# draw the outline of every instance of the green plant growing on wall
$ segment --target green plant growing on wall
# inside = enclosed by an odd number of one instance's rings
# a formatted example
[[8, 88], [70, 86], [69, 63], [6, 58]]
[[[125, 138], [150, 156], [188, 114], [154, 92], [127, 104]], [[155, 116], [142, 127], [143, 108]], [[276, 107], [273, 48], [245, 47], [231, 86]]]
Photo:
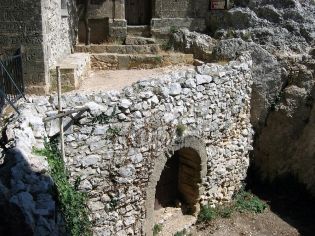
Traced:
[[170, 33], [172, 33], [173, 34], [178, 32], [179, 30], [177, 26], [172, 25], [170, 28]]
[[280, 91], [277, 95], [274, 100], [270, 105], [270, 108], [273, 112], [276, 108], [276, 107], [281, 101], [283, 99], [284, 93], [283, 91]]
[[104, 113], [99, 114], [101, 115], [96, 116], [92, 119], [92, 123], [107, 124], [108, 124], [111, 119], [114, 118], [114, 117], [116, 113], [117, 108], [118, 107], [114, 106], [113, 111], [109, 116]]
[[226, 38], [231, 39], [231, 38], [235, 38], [235, 31], [233, 29], [229, 28], [227, 31], [226, 36]]
[[114, 197], [112, 198], [111, 199], [109, 205], [110, 205], [110, 209], [113, 210], [116, 208], [119, 202], [118, 198]]
[[121, 128], [117, 127], [110, 127], [107, 131], [107, 136], [111, 139], [115, 139], [118, 135], [119, 137], [120, 131], [121, 133]]
[[52, 142], [45, 142], [45, 148], [40, 150], [34, 150], [34, 153], [38, 155], [47, 157], [50, 169], [50, 174], [55, 184], [56, 190], [56, 195], [60, 208], [65, 220], [68, 233], [73, 236], [88, 236], [92, 235], [91, 228], [91, 223], [88, 217], [87, 198], [87, 194], [77, 191], [76, 188], [79, 184], [78, 179], [75, 181], [77, 186], [73, 186], [69, 181], [69, 176], [64, 164], [56, 143]]
[[178, 124], [176, 128], [176, 132], [177, 136], [182, 137], [183, 136], [185, 131], [186, 131], [186, 126], [182, 124]]
[[251, 39], [251, 33], [248, 31], [247, 31], [242, 35], [242, 39], [246, 41], [250, 41]]
[[162, 230], [163, 229], [163, 225], [161, 224], [155, 224], [153, 228], [153, 236], [157, 236]]

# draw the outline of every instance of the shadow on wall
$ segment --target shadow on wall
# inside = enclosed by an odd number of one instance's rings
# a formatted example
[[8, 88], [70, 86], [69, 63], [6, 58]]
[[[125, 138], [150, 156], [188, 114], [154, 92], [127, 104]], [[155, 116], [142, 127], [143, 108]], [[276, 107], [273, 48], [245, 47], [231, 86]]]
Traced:
[[315, 229], [315, 199], [309, 193], [304, 185], [300, 184], [294, 176], [290, 175], [279, 177], [271, 183], [261, 181], [259, 177], [255, 176], [257, 172], [251, 168], [248, 175], [247, 183], [252, 192], [268, 203], [272, 212], [276, 214], [286, 222], [298, 230], [299, 234], [305, 236], [309, 236], [314, 235]]
[[[62, 221], [59, 214], [57, 212], [56, 203], [53, 197], [53, 192], [54, 184], [51, 178], [47, 175], [48, 165], [46, 161], [31, 161], [27, 159], [36, 158], [31, 155], [27, 157], [17, 149], [15, 148], [5, 151], [3, 163], [0, 167], [0, 235], [28, 236], [29, 235], [64, 235], [59, 227]], [[32, 166], [28, 165], [32, 162]], [[57, 224], [58, 220], [60, 224]]]

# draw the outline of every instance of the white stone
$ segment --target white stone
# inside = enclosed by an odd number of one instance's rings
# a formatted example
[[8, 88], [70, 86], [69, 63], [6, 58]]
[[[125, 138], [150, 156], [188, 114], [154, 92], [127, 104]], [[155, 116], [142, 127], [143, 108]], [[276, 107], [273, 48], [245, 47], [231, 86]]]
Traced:
[[132, 104], [132, 102], [130, 100], [126, 99], [122, 99], [120, 103], [120, 107], [125, 108], [123, 109], [128, 109]]
[[181, 94], [182, 89], [180, 84], [178, 83], [171, 83], [169, 87], [169, 94], [173, 96], [175, 96]]
[[90, 155], [88, 156], [87, 156], [83, 158], [82, 157], [81, 163], [83, 167], [93, 166], [97, 164], [100, 160], [100, 156], [98, 155]]
[[208, 83], [212, 82], [212, 77], [208, 75], [201, 75], [197, 74], [196, 77], [196, 81], [197, 85], [207, 84]]

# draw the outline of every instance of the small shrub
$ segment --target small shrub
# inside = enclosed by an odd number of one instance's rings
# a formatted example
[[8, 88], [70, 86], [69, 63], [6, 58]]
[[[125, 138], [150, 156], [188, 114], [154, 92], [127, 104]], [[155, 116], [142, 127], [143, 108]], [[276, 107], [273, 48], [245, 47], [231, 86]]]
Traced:
[[169, 51], [174, 49], [174, 41], [171, 37], [170, 39], [162, 44], [162, 46], [161, 46], [164, 51]]
[[211, 207], [208, 205], [204, 205], [206, 206], [202, 206], [198, 216], [198, 221], [203, 222], [214, 220], [217, 216], [215, 210], [216, 209]]
[[111, 199], [109, 205], [110, 203], [110, 209], [112, 210], [116, 209], [117, 205], [118, 205], [119, 201], [116, 197], [112, 198]]
[[183, 136], [184, 132], [185, 132], [186, 128], [183, 124], [178, 124], [180, 125], [177, 125], [176, 129], [176, 133], [179, 137]]
[[236, 35], [234, 30], [230, 28], [229, 28], [226, 33], [226, 38], [231, 39], [231, 38], [235, 38]]
[[232, 205], [226, 205], [222, 206], [218, 206], [216, 209], [216, 211], [217, 215], [221, 217], [222, 218], [230, 218], [232, 214], [234, 211], [234, 206]]
[[242, 39], [246, 41], [249, 41], [251, 38], [251, 32], [247, 31], [242, 35]]
[[235, 196], [233, 200], [230, 204], [227, 204], [222, 206], [218, 206], [215, 208], [210, 207], [209, 205], [202, 206], [201, 210], [198, 216], [198, 221], [200, 222], [204, 222], [213, 220], [219, 217], [222, 218], [230, 218], [234, 212], [238, 212], [242, 213], [247, 212], [257, 213], [261, 213], [267, 208], [267, 204], [261, 200], [256, 196], [249, 192], [247, 192], [243, 189], [241, 189]]
[[242, 189], [236, 194], [235, 199], [235, 209], [239, 212], [245, 212], [262, 213], [267, 208], [267, 204], [261, 200], [256, 196], [249, 192], [246, 192], [246, 191]]
[[153, 236], [157, 236], [162, 230], [163, 227], [162, 224], [155, 224], [153, 228]]
[[184, 230], [175, 233], [174, 236], [190, 236], [193, 234], [189, 233], [189, 235], [186, 230], [187, 229], [182, 229]]
[[162, 63], [163, 61], [162, 57], [160, 56], [155, 56], [154, 59], [156, 63]]
[[171, 26], [170, 28], [170, 32], [173, 34], [178, 32], [179, 31], [178, 27], [174, 26]]

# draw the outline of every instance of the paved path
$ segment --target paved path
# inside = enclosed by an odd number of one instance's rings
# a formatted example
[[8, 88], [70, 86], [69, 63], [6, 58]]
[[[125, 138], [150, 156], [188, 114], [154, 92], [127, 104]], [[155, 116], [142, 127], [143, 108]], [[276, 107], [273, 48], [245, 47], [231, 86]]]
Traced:
[[146, 80], [152, 78], [158, 77], [160, 75], [182, 68], [186, 68], [189, 66], [170, 66], [168, 67], [159, 68], [153, 69], [145, 69], [141, 70], [137, 69], [131, 70], [109, 70], [95, 71], [91, 71], [89, 78], [84, 80], [78, 91], [103, 91], [116, 90], [120, 90], [127, 86], [132, 84], [137, 81], [142, 80]]

